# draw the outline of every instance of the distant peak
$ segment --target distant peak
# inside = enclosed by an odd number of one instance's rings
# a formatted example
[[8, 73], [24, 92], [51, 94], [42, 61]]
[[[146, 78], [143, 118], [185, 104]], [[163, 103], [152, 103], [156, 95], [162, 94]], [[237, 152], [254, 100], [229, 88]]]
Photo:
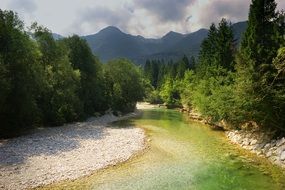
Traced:
[[204, 28], [202, 28], [200, 29], [195, 32], [208, 31], [208, 29]]
[[168, 32], [168, 34], [180, 34], [180, 33], [172, 31]]
[[170, 36], [175, 35], [182, 35], [182, 34], [172, 31], [168, 32], [165, 36], [169, 36], [172, 35]]
[[171, 31], [169, 32], [161, 38], [164, 39], [172, 38], [175, 37], [173, 38], [177, 37], [181, 37], [184, 35], [173, 31]]
[[101, 32], [121, 32], [119, 33], [123, 32], [118, 28], [114, 26], [109, 26], [105, 28], [100, 31]]

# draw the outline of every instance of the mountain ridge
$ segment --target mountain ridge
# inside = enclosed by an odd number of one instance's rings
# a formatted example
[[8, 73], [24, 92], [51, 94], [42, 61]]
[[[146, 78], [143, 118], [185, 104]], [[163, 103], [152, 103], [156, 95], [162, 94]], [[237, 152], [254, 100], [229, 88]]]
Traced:
[[[162, 59], [169, 60], [171, 59], [175, 61], [179, 59], [184, 55], [189, 56], [197, 56], [199, 52], [202, 41], [206, 38], [208, 33], [208, 29], [202, 28], [194, 32], [187, 34], [182, 34], [177, 32], [171, 31], [167, 33], [160, 38], [146, 38], [142, 36], [129, 34], [123, 32], [118, 28], [114, 26], [109, 26], [105, 28], [94, 34], [84, 36], [80, 36], [85, 39], [91, 48], [94, 55], [98, 56], [102, 62], [106, 62], [112, 59], [119, 58], [126, 58], [131, 60], [138, 64], [142, 64], [148, 59]], [[235, 38], [239, 43], [242, 33], [245, 31], [247, 24], [246, 20], [241, 22], [238, 22], [232, 25], [234, 33]]]

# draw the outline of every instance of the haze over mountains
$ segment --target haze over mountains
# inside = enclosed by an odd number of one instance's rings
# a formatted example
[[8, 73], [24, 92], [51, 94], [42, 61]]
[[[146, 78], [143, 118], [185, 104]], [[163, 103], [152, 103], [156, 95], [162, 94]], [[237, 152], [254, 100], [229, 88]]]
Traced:
[[[112, 59], [119, 58], [127, 58], [133, 61], [138, 64], [143, 64], [148, 59], [160, 59], [169, 60], [171, 59], [175, 61], [183, 57], [183, 55], [192, 56], [197, 56], [199, 52], [201, 43], [206, 37], [208, 33], [208, 29], [201, 29], [195, 32], [187, 34], [181, 34], [176, 32], [170, 31], [160, 39], [145, 38], [142, 36], [136, 36], [122, 32], [121, 30], [113, 26], [110, 26], [103, 29], [97, 33], [92, 35], [82, 36], [87, 41], [91, 48], [94, 54], [99, 57], [102, 62], [106, 62]], [[242, 22], [239, 22], [232, 25], [235, 37], [239, 43], [242, 34], [245, 30], [247, 26], [247, 22], [246, 21]], [[60, 39], [62, 36], [55, 34], [54, 35], [55, 38]]]

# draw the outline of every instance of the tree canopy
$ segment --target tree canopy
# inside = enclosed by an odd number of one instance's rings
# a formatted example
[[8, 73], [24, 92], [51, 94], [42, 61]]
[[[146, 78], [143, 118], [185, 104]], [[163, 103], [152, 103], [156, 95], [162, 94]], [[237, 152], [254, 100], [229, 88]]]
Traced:
[[116, 60], [111, 62], [104, 66], [99, 61], [93, 54], [86, 41], [75, 35], [61, 40], [55, 40], [48, 29], [35, 23], [29, 28], [29, 32], [24, 31], [24, 25], [15, 12], [9, 11], [0, 10], [0, 116], [1, 121], [0, 134], [1, 138], [20, 134], [28, 129], [42, 125], [45, 126], [56, 126], [69, 122], [81, 120], [87, 117], [105, 113], [109, 109], [113, 109], [114, 112], [120, 111], [125, 112], [133, 110], [137, 100], [141, 100], [144, 95], [144, 84], [138, 68], [129, 61], [125, 60]]

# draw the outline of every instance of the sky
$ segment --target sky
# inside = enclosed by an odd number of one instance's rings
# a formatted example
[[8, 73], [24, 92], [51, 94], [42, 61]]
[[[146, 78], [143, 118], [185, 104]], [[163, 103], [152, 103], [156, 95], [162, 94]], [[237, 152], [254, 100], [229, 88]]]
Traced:
[[[246, 20], [248, 15], [250, 0], [0, 0], [0, 8], [5, 9], [12, 10], [18, 13], [20, 18], [25, 21], [26, 27], [35, 21], [48, 28], [54, 32], [65, 36], [74, 34], [83, 35], [93, 34], [108, 26], [115, 26], [119, 28], [124, 32], [136, 35], [141, 35], [147, 37], [157, 38], [162, 36], [171, 31], [183, 33], [187, 33], [195, 31], [201, 28], [208, 28], [212, 22], [218, 23], [223, 18], [229, 19], [233, 23]], [[278, 9], [285, 9], [285, 0], [275, 0], [278, 4]]]

